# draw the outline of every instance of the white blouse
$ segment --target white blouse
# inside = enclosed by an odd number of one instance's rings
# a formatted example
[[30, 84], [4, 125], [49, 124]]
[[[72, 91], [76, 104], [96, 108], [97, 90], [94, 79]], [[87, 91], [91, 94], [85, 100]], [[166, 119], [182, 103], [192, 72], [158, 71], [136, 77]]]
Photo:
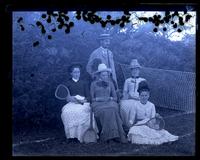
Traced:
[[133, 77], [126, 79], [125, 84], [124, 82], [124, 87], [123, 91], [126, 96], [128, 93], [128, 97], [126, 97], [126, 99], [129, 98], [127, 99], [134, 98], [139, 98], [139, 94], [137, 90], [138, 88], [138, 86], [141, 81], [145, 81], [145, 79], [143, 78], [138, 77], [140, 78], [131, 78]]
[[136, 119], [140, 120], [148, 118], [152, 118], [155, 117], [156, 112], [155, 107], [156, 106], [152, 103], [148, 101], [147, 102], [146, 104], [143, 104], [139, 101], [137, 101], [136, 104]]

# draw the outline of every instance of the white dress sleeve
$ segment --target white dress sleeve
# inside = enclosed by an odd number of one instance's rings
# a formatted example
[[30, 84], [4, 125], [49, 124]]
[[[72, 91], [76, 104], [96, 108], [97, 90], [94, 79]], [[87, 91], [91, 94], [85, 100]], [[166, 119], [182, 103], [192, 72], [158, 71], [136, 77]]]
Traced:
[[152, 102], [151, 104], [152, 108], [151, 109], [151, 118], [154, 118], [156, 114], [155, 106]]
[[123, 93], [123, 99], [128, 99], [128, 80], [127, 78], [124, 84]]

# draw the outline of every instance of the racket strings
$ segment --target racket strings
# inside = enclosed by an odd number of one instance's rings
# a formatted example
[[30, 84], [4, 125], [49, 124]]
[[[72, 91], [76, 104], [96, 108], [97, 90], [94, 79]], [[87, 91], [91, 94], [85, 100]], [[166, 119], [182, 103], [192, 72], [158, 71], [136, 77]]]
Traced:
[[158, 117], [160, 118], [154, 118], [150, 120], [147, 122], [147, 126], [154, 129], [159, 130], [163, 129], [165, 125], [165, 123], [163, 119], [163, 118]]
[[67, 99], [68, 96], [70, 96], [70, 94], [69, 90], [65, 85], [61, 84], [57, 86], [55, 93], [55, 97], [61, 100], [63, 100]]

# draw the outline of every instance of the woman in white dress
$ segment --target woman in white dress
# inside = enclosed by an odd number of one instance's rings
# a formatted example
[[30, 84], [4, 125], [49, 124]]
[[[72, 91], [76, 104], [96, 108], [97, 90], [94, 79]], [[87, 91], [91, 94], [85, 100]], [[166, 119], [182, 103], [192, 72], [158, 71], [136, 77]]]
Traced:
[[134, 115], [133, 116], [135, 117], [136, 121], [135, 125], [132, 126], [129, 131], [128, 134], [128, 140], [132, 142], [130, 143], [143, 144], [150, 144], [159, 145], [163, 143], [170, 142], [178, 140], [178, 136], [173, 135], [164, 129], [160, 130], [157, 130], [150, 128], [147, 126], [146, 125], [136, 126], [138, 124], [142, 124], [146, 122], [151, 118], [155, 117], [156, 116], [160, 116], [157, 112], [156, 114], [155, 106], [154, 104], [149, 101], [148, 102], [150, 92], [149, 88], [146, 82], [144, 81], [140, 83], [139, 86], [138, 90], [140, 99], [137, 103], [136, 101], [136, 111]]
[[[90, 109], [89, 96], [89, 85], [87, 85], [85, 81], [80, 79], [80, 77], [81, 65], [77, 64], [74, 64], [70, 66], [70, 72], [72, 77], [69, 79], [65, 85], [68, 87], [71, 96], [68, 97], [68, 102], [62, 109], [61, 118], [64, 125], [65, 135], [68, 140], [73, 142], [73, 141], [78, 139], [78, 141], [82, 143], [83, 141], [83, 135], [88, 128], [89, 128], [90, 122]], [[93, 126], [96, 130], [97, 132], [97, 127], [95, 121], [93, 121]]]
[[131, 77], [125, 80], [123, 91], [123, 97], [121, 101], [120, 102], [120, 112], [123, 123], [124, 130], [127, 132], [128, 132], [129, 128], [132, 126], [135, 121], [134, 116], [131, 115], [134, 115], [136, 109], [135, 104], [138, 100], [139, 102], [139, 94], [137, 90], [138, 89], [138, 85], [141, 81], [145, 81], [145, 79], [140, 77], [139, 76], [141, 66], [140, 65], [137, 60], [138, 59], [133, 59], [130, 64], [131, 73]]

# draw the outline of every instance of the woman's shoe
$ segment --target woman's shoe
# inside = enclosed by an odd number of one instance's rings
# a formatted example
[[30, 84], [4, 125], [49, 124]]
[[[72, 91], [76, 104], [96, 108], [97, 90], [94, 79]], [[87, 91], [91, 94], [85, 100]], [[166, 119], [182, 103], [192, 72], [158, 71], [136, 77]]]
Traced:
[[120, 138], [114, 138], [113, 141], [117, 143], [120, 143]]
[[121, 141], [121, 143], [125, 143], [124, 144], [128, 143], [128, 140], [125, 138], [124, 137]]
[[67, 138], [67, 142], [68, 144], [73, 142], [73, 138], [69, 138], [68, 140]]
[[116, 142], [112, 139], [106, 141], [108, 145], [109, 144], [116, 144]]
[[69, 138], [67, 143], [69, 143], [72, 144], [70, 143], [76, 144], [81, 142], [76, 138]]

